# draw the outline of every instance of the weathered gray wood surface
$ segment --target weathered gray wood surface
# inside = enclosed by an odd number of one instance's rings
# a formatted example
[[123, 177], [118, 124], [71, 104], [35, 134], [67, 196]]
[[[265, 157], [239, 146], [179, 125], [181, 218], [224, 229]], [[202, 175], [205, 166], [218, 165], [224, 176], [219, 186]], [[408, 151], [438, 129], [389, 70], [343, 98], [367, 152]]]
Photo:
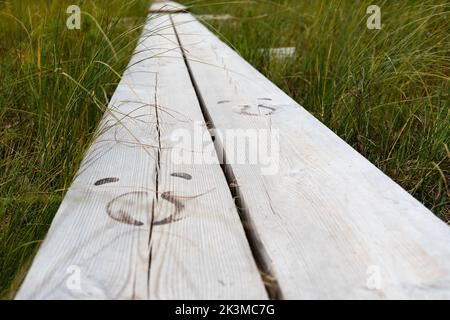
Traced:
[[154, 2], [151, 7], [150, 11], [156, 13], [174, 13], [181, 12], [187, 10], [187, 7], [178, 3], [171, 1], [154, 1]]
[[191, 131], [193, 122], [207, 130], [168, 15], [153, 15], [149, 19], [135, 53], [111, 101], [94, 142], [87, 155], [54, 220], [47, 236], [17, 296], [18, 299], [207, 299], [241, 298], [264, 299], [268, 296], [254, 261], [229, 189], [219, 165], [175, 165], [169, 158], [173, 143], [170, 138], [171, 131], [182, 128]]
[[279, 284], [282, 295], [286, 298], [354, 298], [358, 299], [397, 298], [450, 298], [450, 229], [420, 203], [322, 124], [257, 71], [189, 14], [177, 14], [173, 19], [192, 73], [211, 121], [216, 129], [279, 130], [279, 170], [275, 174], [261, 175], [261, 166], [230, 163], [228, 167], [235, 177], [239, 193], [260, 252]]

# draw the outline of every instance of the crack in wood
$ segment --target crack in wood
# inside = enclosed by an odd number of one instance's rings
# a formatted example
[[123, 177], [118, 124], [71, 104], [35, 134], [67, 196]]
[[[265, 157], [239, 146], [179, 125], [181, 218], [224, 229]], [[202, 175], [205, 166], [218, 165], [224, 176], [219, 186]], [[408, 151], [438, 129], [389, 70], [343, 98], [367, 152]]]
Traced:
[[[161, 161], [161, 152], [162, 148], [161, 143], [161, 130], [159, 118], [158, 107], [158, 72], [155, 75], [155, 84], [154, 103], [156, 122], [156, 127], [158, 144], [157, 155], [157, 160], [155, 168], [155, 194], [156, 202], [160, 201], [159, 200], [159, 177]], [[155, 212], [155, 199], [152, 203], [150, 222], [149, 226], [148, 249], [147, 275], [147, 294], [150, 295], [150, 281], [152, 258], [152, 239], [154, 222]]]
[[160, 170], [161, 152], [162, 147], [161, 146], [161, 129], [159, 120], [158, 107], [158, 97], [157, 99], [158, 91], [158, 75], [156, 72], [155, 77], [155, 92], [154, 97], [155, 103], [154, 101], [156, 121], [156, 126], [158, 145], [157, 155], [156, 174], [156, 179], [155, 183], [156, 191], [156, 199], [158, 202], [159, 196], [159, 174]]

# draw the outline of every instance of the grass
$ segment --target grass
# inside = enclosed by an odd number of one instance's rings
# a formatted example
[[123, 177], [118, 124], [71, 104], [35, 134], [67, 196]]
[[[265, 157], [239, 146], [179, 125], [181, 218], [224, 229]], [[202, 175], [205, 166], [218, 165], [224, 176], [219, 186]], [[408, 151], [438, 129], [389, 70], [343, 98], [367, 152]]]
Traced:
[[[236, 18], [231, 20], [204, 20], [206, 24], [239, 52], [247, 60], [337, 134], [446, 222], [450, 223], [450, 154], [449, 150], [450, 134], [449, 110], [450, 102], [450, 3], [446, 1], [413, 0], [405, 1], [300, 0], [258, 1], [186, 1], [181, 2], [191, 8], [194, 13], [203, 15], [228, 14]], [[369, 30], [366, 25], [367, 17], [366, 8], [374, 3], [381, 8], [382, 30]], [[282, 60], [276, 59], [258, 48], [273, 48], [278, 47], [296, 47], [296, 57]]]
[[[52, 1], [38, 0], [30, 1], [0, 1], [0, 253], [0, 298], [12, 298], [39, 244], [44, 237], [63, 196], [71, 182], [110, 96], [119, 80], [113, 70], [121, 74], [128, 62], [146, 15], [150, 0]], [[66, 29], [67, 7], [72, 4], [78, 4], [83, 12], [81, 18], [81, 30], [70, 30]]]
[[[201, 14], [230, 14], [237, 18], [232, 20], [209, 20], [205, 22], [249, 61], [319, 119], [422, 202], [444, 221], [450, 221], [449, 173], [450, 167], [449, 139], [450, 5], [447, 1], [336, 1], [332, 0], [290, 1], [178, 1], [192, 6], [192, 11]], [[149, 0], [99, 0], [93, 1], [57, 0], [0, 0], [0, 298], [12, 298], [50, 224], [64, 194], [71, 182], [109, 98], [119, 80], [115, 73], [121, 73], [126, 66], [145, 17]], [[66, 28], [66, 7], [75, 3], [82, 7], [82, 29], [71, 31]], [[378, 4], [381, 8], [383, 29], [369, 31], [366, 26], [366, 9], [369, 4]], [[257, 48], [296, 46], [297, 56], [280, 61]]]

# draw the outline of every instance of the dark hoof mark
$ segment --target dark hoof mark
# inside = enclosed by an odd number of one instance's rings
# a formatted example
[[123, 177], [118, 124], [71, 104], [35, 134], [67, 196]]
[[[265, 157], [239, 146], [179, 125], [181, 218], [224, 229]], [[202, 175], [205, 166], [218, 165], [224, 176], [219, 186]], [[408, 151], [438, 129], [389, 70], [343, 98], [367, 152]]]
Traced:
[[156, 221], [152, 224], [155, 226], [159, 226], [169, 224], [175, 222], [176, 222], [183, 219], [184, 218], [175, 218], [172, 216], [169, 217], [158, 221]]
[[173, 195], [171, 191], [167, 191], [162, 193], [161, 196], [163, 199], [168, 201], [175, 205], [175, 212], [170, 216], [166, 218], [159, 221], [155, 221], [152, 225], [162, 225], [167, 224], [181, 220], [183, 219], [179, 217], [177, 217], [180, 212], [184, 209], [184, 204], [178, 199], [183, 197], [181, 197], [176, 195]]
[[272, 101], [272, 99], [270, 98], [257, 98], [260, 100]]
[[191, 180], [192, 178], [192, 176], [190, 174], [181, 172], [175, 172], [170, 175], [172, 176], [182, 178], [187, 180]]
[[171, 191], [166, 191], [161, 194], [161, 197], [166, 200], [174, 204], [176, 208], [175, 213], [176, 214], [177, 214], [182, 210], [184, 209], [184, 205], [182, 203], [179, 199], [180, 198], [184, 198], [181, 196], [173, 195]]
[[111, 177], [107, 178], [104, 178], [96, 181], [96, 182], [93, 184], [97, 186], [109, 183], [118, 182], [120, 179], [116, 177]]
[[127, 224], [137, 226], [142, 226], [144, 223], [140, 221], [133, 218], [127, 211], [123, 209], [123, 206], [127, 205], [127, 202], [133, 201], [134, 203], [136, 200], [136, 198], [147, 195], [147, 192], [139, 191], [129, 192], [116, 197], [107, 204], [106, 209], [108, 215], [114, 220]]
[[[265, 116], [272, 115], [276, 110], [276, 108], [263, 105], [264, 104], [259, 104], [257, 109], [258, 113], [255, 113], [257, 112], [250, 110], [252, 109], [250, 105], [243, 105], [238, 107], [237, 109], [233, 110], [235, 112], [242, 115], [253, 116]], [[264, 109], [263, 113], [260, 109]], [[269, 112], [266, 111], [269, 110]]]
[[206, 194], [206, 192], [204, 193], [193, 196], [186, 196], [174, 195], [171, 191], [168, 191], [161, 193], [161, 197], [165, 200], [172, 203], [175, 207], [175, 212], [170, 216], [161, 220], [153, 222], [153, 225], [162, 225], [172, 223], [183, 219], [183, 217], [177, 217], [180, 213], [185, 207], [184, 203], [183, 205], [183, 201], [185, 201], [195, 199], [202, 196]]
[[221, 100], [217, 102], [217, 104], [221, 104], [228, 103], [231, 101], [229, 100]]
[[248, 111], [251, 107], [250, 105], [245, 105], [241, 106], [240, 114], [245, 115], [256, 116], [259, 114], [252, 113]]
[[258, 105], [259, 108], [263, 108], [269, 110], [270, 110], [270, 112], [265, 114], [265, 115], [269, 115], [273, 114], [276, 110], [276, 108], [271, 107], [263, 105], [259, 104], [261, 105]]

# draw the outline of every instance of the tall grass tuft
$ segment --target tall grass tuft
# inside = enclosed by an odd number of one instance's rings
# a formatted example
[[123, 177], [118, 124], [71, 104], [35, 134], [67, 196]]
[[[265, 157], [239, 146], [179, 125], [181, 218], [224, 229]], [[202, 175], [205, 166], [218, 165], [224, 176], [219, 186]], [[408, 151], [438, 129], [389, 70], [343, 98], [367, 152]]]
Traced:
[[[39, 244], [44, 237], [63, 196], [71, 182], [107, 103], [119, 80], [117, 74], [121, 74], [128, 62], [148, 11], [149, 0], [111, 0], [89, 1], [57, 0], [11, 1], [0, 1], [0, 255], [0, 298], [12, 298], [26, 271]], [[79, 5], [82, 10], [80, 31], [66, 29], [67, 7], [73, 4]]]

